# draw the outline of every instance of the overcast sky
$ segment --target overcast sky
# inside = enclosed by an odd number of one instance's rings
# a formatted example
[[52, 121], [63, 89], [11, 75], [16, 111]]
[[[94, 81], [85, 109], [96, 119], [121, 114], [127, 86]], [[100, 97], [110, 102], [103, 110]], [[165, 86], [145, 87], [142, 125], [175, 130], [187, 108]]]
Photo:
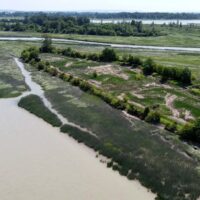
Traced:
[[1, 4], [0, 10], [11, 10], [46, 11], [144, 11], [149, 12], [156, 11], [163, 12], [161, 11], [182, 12], [200, 12], [200, 0], [0, 0], [0, 6]]

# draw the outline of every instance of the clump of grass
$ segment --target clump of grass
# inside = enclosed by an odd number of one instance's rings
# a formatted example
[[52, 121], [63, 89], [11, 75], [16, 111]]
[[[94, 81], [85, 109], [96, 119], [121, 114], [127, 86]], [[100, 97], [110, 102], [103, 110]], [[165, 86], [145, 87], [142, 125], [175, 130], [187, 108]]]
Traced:
[[23, 98], [22, 98], [18, 104], [18, 106], [23, 108], [34, 114], [40, 118], [41, 118], [50, 124], [55, 127], [59, 127], [63, 124], [62, 123], [58, 117], [47, 108], [39, 97], [35, 95], [30, 95]]
[[79, 143], [83, 143], [87, 145], [89, 147], [95, 149], [93, 150], [97, 150], [99, 149], [100, 141], [96, 138], [88, 133], [79, 129], [75, 127], [73, 127], [69, 125], [63, 125], [61, 128], [61, 132], [66, 133], [70, 136], [77, 140]]

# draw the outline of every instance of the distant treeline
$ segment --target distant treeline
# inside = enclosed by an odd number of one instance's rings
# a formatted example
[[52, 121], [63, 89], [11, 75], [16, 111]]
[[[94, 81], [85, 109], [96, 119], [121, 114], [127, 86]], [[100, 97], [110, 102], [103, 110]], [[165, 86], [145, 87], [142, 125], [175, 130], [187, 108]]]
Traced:
[[154, 25], [146, 27], [144, 27], [141, 21], [137, 21], [133, 20], [131, 23], [109, 24], [98, 24], [90, 23], [90, 18], [83, 16], [74, 17], [70, 16], [60, 16], [54, 15], [40, 14], [38, 15], [31, 16], [27, 16], [21, 21], [16, 20], [16, 22], [12, 21], [5, 21], [5, 18], [0, 24], [0, 29], [4, 31], [30, 31], [46, 33], [52, 33], [73, 34], [94, 35], [117, 36], [156, 36], [160, 35], [156, 29]]
[[188, 19], [200, 19], [200, 13], [178, 13], [158, 12], [119, 12], [115, 13], [109, 12], [0, 12], [0, 17], [19, 17], [32, 16], [39, 15], [42, 13], [46, 14], [49, 16], [65, 16], [84, 17], [100, 19], [120, 19], [118, 18], [125, 19], [129, 19], [127, 18], [136, 19], [154, 19], [152, 20], [161, 19], [175, 19], [179, 20]]

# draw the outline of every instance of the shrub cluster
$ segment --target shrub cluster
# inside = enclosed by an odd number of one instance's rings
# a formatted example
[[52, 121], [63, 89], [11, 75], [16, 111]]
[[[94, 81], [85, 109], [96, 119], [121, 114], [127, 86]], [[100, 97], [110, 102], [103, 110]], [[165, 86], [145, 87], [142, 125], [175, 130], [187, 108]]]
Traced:
[[0, 23], [0, 29], [7, 31], [28, 31], [46, 33], [58, 33], [71, 34], [94, 35], [117, 36], [157, 36], [162, 34], [157, 30], [156, 30], [155, 26], [143, 26], [142, 22], [133, 21], [130, 23], [124, 23], [126, 22], [116, 24], [112, 23], [108, 24], [103, 24], [99, 23], [99, 24], [90, 23], [90, 19], [86, 17], [81, 16], [77, 17], [67, 16], [59, 16], [61, 15], [53, 16], [49, 16], [43, 13], [38, 13], [38, 14], [24, 18], [24, 20], [11, 20], [13, 21], [8, 20], [4, 23]]
[[143, 73], [146, 75], [151, 75], [152, 73], [156, 73], [162, 76], [162, 81], [165, 81], [169, 79], [175, 80], [183, 84], [187, 84], [185, 85], [191, 84], [192, 79], [192, 75], [190, 70], [187, 68], [168, 67], [165, 67], [157, 64], [151, 59], [147, 59], [143, 64]]
[[188, 140], [196, 143], [200, 143], [200, 118], [198, 118], [195, 122], [186, 124], [181, 130], [179, 133], [181, 138], [185, 140]]

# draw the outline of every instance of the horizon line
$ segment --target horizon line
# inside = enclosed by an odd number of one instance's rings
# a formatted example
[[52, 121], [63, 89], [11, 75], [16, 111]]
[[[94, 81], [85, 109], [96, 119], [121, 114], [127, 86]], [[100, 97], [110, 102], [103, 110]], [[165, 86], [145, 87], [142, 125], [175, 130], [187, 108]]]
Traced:
[[122, 13], [120, 12], [127, 13], [169, 13], [176, 14], [180, 13], [181, 15], [181, 13], [196, 14], [200, 14], [200, 11], [141, 11], [143, 10], [139, 11], [135, 11], [121, 10], [68, 10], [64, 11], [60, 10], [17, 10], [1, 9], [0, 12], [14, 12], [12, 13], [17, 12], [49, 12], [60, 13], [58, 12], [67, 13], [73, 12], [76, 13]]

